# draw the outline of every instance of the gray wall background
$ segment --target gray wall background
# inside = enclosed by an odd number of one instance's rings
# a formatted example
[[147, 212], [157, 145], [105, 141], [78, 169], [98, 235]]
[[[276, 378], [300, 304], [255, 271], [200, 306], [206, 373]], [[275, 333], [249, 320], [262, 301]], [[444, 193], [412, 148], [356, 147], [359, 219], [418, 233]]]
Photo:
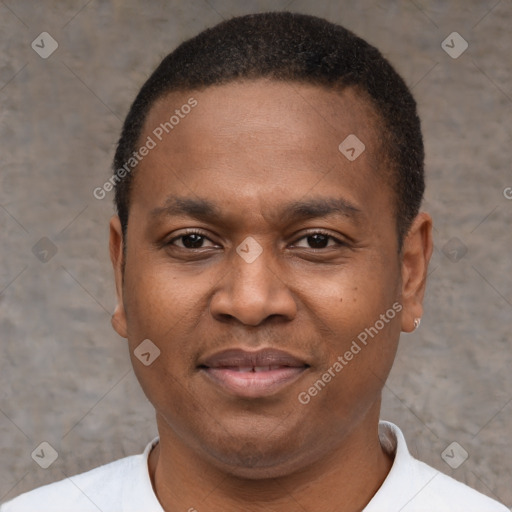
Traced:
[[[512, 201], [505, 196], [512, 186], [512, 30], [512, 0], [433, 1], [255, 1], [203, 0], [143, 2], [139, 0], [5, 0], [0, 2], [0, 230], [2, 254], [0, 270], [0, 502], [20, 493], [141, 450], [156, 433], [152, 411], [133, 375], [124, 341], [109, 326], [115, 303], [113, 276], [107, 250], [109, 217], [113, 212], [111, 194], [101, 202], [91, 192], [108, 178], [110, 161], [125, 113], [139, 88], [161, 58], [183, 40], [231, 15], [284, 9], [318, 15], [346, 26], [379, 48], [402, 74], [418, 99], [426, 143], [428, 188], [424, 208], [434, 216], [435, 246], [422, 326], [413, 334], [403, 336], [394, 369], [384, 391], [383, 417], [401, 425], [414, 456], [512, 507], [512, 333]], [[57, 450], [59, 457], [48, 469], [39, 468], [30, 454], [44, 440]], [[440, 45], [455, 30], [469, 43], [467, 50], [455, 60]], [[58, 49], [45, 60], [30, 45], [45, 30], [58, 42]], [[455, 440], [470, 456], [453, 470], [440, 455]], [[37, 242], [50, 250], [44, 263], [32, 251]]]

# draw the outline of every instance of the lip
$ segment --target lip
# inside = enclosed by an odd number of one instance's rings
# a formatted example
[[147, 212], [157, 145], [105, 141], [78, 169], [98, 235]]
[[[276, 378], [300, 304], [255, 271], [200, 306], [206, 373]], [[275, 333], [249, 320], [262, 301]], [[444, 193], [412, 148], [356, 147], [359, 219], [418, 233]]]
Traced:
[[232, 395], [248, 398], [254, 398], [273, 395], [294, 382], [309, 368], [309, 364], [287, 352], [270, 348], [266, 348], [256, 351], [251, 351], [235, 348], [218, 352], [200, 362], [198, 366], [200, 372], [212, 382], [219, 386], [225, 391]]

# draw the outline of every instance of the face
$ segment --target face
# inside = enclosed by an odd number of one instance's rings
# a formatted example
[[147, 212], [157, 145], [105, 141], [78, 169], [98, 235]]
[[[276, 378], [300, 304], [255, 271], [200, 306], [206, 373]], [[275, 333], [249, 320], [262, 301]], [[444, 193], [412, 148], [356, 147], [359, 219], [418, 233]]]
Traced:
[[[112, 324], [128, 340], [135, 373], [156, 411], [160, 433], [174, 438], [206, 461], [242, 476], [275, 475], [320, 460], [370, 419], [378, 419], [381, 391], [391, 367], [401, 330], [411, 330], [414, 317], [420, 316], [425, 272], [429, 257], [427, 220], [418, 220], [400, 255], [398, 250], [393, 192], [386, 178], [389, 169], [379, 144], [378, 119], [366, 101], [352, 89], [337, 92], [314, 86], [260, 80], [213, 87], [187, 93], [171, 93], [151, 108], [140, 144], [152, 139], [156, 144], [138, 164], [132, 190], [123, 280], [121, 231], [117, 216], [111, 221], [111, 253], [115, 269], [119, 303]], [[363, 152], [341, 152], [338, 145], [352, 133], [366, 146]], [[144, 350], [146, 361], [161, 352], [148, 366], [135, 356], [144, 339], [152, 342]], [[166, 134], [161, 125], [180, 109], [180, 120]]]

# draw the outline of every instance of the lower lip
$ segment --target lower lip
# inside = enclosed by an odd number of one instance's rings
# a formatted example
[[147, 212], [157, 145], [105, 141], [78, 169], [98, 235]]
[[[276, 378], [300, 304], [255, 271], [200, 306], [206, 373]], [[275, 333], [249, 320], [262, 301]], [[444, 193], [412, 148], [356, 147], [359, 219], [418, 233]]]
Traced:
[[206, 376], [231, 394], [238, 396], [249, 398], [254, 398], [272, 395], [280, 391], [285, 387], [298, 379], [302, 373], [306, 370], [306, 367], [286, 367], [267, 371], [255, 372], [242, 372], [235, 370], [224, 368], [202, 368], [201, 370]]

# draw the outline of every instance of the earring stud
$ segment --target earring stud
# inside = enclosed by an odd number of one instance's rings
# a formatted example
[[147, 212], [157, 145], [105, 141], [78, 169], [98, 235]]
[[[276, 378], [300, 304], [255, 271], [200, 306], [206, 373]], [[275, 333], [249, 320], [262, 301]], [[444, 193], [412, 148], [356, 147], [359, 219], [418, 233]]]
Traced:
[[421, 318], [415, 318], [414, 321], [414, 330], [418, 329], [418, 326], [419, 328], [421, 322]]

